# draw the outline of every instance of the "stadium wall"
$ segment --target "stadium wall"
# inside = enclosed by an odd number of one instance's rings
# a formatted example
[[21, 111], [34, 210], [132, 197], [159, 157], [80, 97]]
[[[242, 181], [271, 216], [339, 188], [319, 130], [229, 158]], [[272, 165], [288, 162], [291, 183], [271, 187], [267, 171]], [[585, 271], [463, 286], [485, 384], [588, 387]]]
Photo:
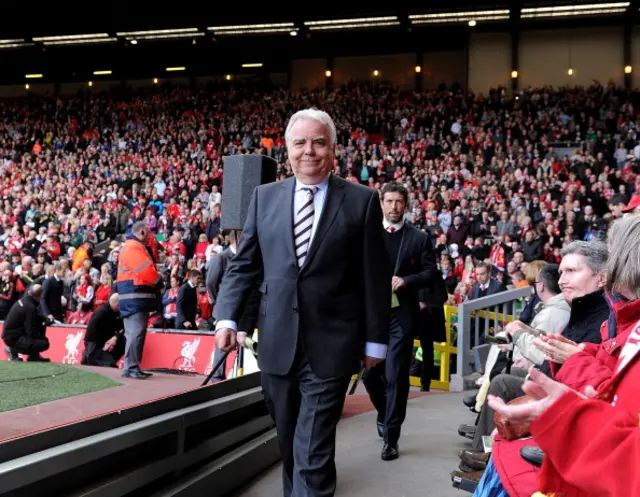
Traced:
[[511, 69], [511, 43], [509, 33], [475, 33], [470, 37], [469, 48], [468, 88], [473, 92], [486, 94], [490, 88], [503, 87], [508, 87]]
[[[595, 80], [605, 84], [612, 80], [622, 86], [624, 79], [623, 40], [623, 27], [602, 28], [572, 29], [529, 31], [522, 32], [520, 40], [520, 65], [519, 69], [520, 87], [549, 85], [556, 86], [588, 86]], [[567, 74], [571, 67], [573, 75]]]

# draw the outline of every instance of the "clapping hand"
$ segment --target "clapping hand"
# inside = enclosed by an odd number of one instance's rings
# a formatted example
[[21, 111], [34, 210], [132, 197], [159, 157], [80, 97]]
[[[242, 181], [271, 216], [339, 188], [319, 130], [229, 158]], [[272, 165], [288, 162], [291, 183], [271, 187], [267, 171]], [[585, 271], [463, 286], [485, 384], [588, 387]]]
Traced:
[[558, 334], [550, 334], [550, 335], [537, 337], [533, 342], [536, 347], [545, 354], [545, 358], [549, 361], [559, 364], [563, 364], [571, 356], [585, 349], [585, 344], [578, 344]]

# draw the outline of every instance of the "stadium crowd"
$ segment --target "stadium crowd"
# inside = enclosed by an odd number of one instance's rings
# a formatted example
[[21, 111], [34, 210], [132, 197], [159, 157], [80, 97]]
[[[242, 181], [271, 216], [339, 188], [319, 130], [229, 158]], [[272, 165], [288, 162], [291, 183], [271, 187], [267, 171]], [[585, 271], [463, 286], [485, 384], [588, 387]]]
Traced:
[[[417, 94], [381, 84], [353, 83], [330, 93], [324, 90], [297, 93], [281, 90], [259, 93], [240, 88], [215, 91], [168, 88], [129, 94], [80, 94], [73, 98], [38, 97], [0, 103], [0, 193], [2, 197], [0, 209], [0, 319], [33, 281], [54, 277], [57, 266], [64, 282], [65, 312], [56, 317], [71, 323], [86, 323], [91, 311], [106, 302], [118, 255], [118, 238], [137, 220], [146, 220], [156, 237], [155, 257], [167, 267], [167, 289], [173, 274], [183, 281], [188, 269], [204, 270], [210, 257], [229, 245], [229, 238], [219, 230], [223, 158], [226, 154], [268, 154], [278, 160], [278, 178], [290, 175], [284, 139], [285, 120], [295, 109], [316, 106], [332, 114], [339, 130], [335, 173], [378, 189], [386, 182], [399, 181], [411, 189], [408, 220], [429, 233], [440, 257], [440, 266], [453, 303], [470, 298], [476, 278], [475, 263], [489, 258], [503, 285], [523, 285], [527, 262], [539, 259], [558, 263], [560, 249], [572, 241], [603, 236], [611, 219], [619, 217], [640, 183], [635, 170], [640, 151], [635, 123], [634, 95], [611, 86], [555, 90], [548, 87], [525, 91], [511, 98], [499, 89], [484, 97], [452, 87]], [[566, 153], [555, 153], [555, 145], [561, 145]]]
[[[315, 106], [329, 112], [338, 128], [335, 174], [376, 189], [395, 180], [410, 189], [407, 221], [430, 234], [451, 305], [528, 284], [536, 291], [520, 321], [505, 330], [516, 346], [514, 368], [496, 360], [478, 395], [465, 403], [479, 414], [477, 424], [458, 428], [461, 435], [474, 440], [472, 451], [462, 451], [459, 476], [481, 481], [476, 495], [490, 495], [488, 487], [506, 486], [510, 494], [537, 489], [538, 474], [498, 462], [513, 459], [508, 422], [510, 414], [503, 404], [531, 391], [522, 389], [530, 365], [577, 389], [591, 383], [583, 371], [594, 363], [572, 364], [578, 351], [598, 358], [607, 342], [630, 331], [620, 303], [604, 291], [616, 288], [615, 274], [604, 277], [608, 254], [604, 241], [613, 222], [640, 207], [639, 134], [636, 123], [637, 94], [599, 83], [587, 88], [529, 89], [510, 96], [500, 88], [484, 96], [446, 87], [418, 94], [383, 84], [353, 83], [336, 90], [254, 92], [246, 88], [199, 90], [167, 87], [123, 95], [82, 93], [72, 98], [36, 97], [0, 103], [0, 320], [32, 285], [43, 285], [40, 303], [43, 314], [56, 321], [87, 325], [94, 311], [111, 301], [122, 236], [138, 221], [146, 221], [151, 231], [147, 243], [167, 282], [161, 305], [152, 326], [209, 327], [213, 300], [204, 283], [208, 261], [235, 242], [235, 234], [220, 231], [223, 157], [234, 154], [265, 154], [277, 159], [279, 180], [290, 176], [284, 133], [287, 118], [296, 110]], [[538, 424], [532, 425], [556, 464], [546, 474], [567, 474], [558, 464], [567, 455], [549, 441]], [[495, 463], [483, 451], [483, 443], [497, 425], [501, 429]], [[186, 282], [198, 291], [188, 311], [177, 308], [180, 289]], [[533, 475], [537, 484], [507, 478], [513, 473]], [[572, 352], [559, 358], [560, 331]], [[620, 344], [606, 361], [610, 370], [621, 349]], [[534, 371], [533, 380], [551, 388]], [[495, 412], [506, 418], [496, 424]], [[617, 321], [608, 319], [610, 306]], [[617, 241], [626, 240], [618, 228]]]

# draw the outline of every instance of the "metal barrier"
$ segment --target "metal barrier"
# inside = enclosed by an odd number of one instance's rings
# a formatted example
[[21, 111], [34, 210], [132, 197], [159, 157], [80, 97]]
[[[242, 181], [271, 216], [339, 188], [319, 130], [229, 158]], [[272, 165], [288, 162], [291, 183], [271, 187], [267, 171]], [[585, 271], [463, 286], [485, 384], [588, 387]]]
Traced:
[[474, 321], [474, 329], [475, 347], [485, 342], [481, 338], [481, 327], [486, 335], [491, 328], [497, 329], [505, 323], [516, 320], [524, 306], [520, 302], [531, 295], [533, 290], [529, 286], [511, 290], [459, 304], [457, 310], [457, 329], [456, 338], [451, 342], [456, 344], [457, 352], [457, 364], [456, 373], [450, 377], [450, 390], [456, 392], [464, 391], [464, 377], [470, 374], [473, 370], [473, 353], [471, 345], [472, 317]]

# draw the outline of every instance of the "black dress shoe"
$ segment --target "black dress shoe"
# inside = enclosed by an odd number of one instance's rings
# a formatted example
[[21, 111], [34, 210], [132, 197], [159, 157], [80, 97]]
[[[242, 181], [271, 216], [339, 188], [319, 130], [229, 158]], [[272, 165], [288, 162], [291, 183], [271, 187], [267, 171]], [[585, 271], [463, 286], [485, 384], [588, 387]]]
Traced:
[[397, 459], [399, 457], [398, 446], [385, 443], [382, 450], [381, 455], [381, 459], [384, 461], [389, 461]]
[[420, 391], [423, 392], [430, 392], [430, 386], [421, 386], [421, 387]]
[[380, 438], [383, 438], [384, 436], [384, 424], [379, 422], [377, 422], [377, 432]]
[[544, 456], [544, 452], [538, 447], [534, 446], [528, 446], [520, 449], [520, 453], [523, 459], [533, 465], [537, 467], [541, 467], [543, 463]]
[[153, 374], [142, 370], [138, 370], [138, 372], [142, 375], [146, 377], [150, 377], [154, 375]]
[[467, 397], [463, 397], [463, 404], [470, 409], [475, 408], [476, 402], [476, 396], [465, 396]]
[[136, 379], [141, 380], [145, 380], [149, 378], [149, 376], [145, 375], [140, 371], [134, 371], [128, 372], [123, 373], [122, 376], [124, 378]]
[[463, 437], [468, 439], [473, 440], [475, 435], [476, 427], [477, 426], [473, 425], [461, 424], [463, 425], [459, 425], [458, 430], [459, 435]]
[[9, 361], [20, 362], [22, 362], [22, 360], [19, 356], [17, 352], [13, 349], [9, 347], [5, 347], [4, 351]]

